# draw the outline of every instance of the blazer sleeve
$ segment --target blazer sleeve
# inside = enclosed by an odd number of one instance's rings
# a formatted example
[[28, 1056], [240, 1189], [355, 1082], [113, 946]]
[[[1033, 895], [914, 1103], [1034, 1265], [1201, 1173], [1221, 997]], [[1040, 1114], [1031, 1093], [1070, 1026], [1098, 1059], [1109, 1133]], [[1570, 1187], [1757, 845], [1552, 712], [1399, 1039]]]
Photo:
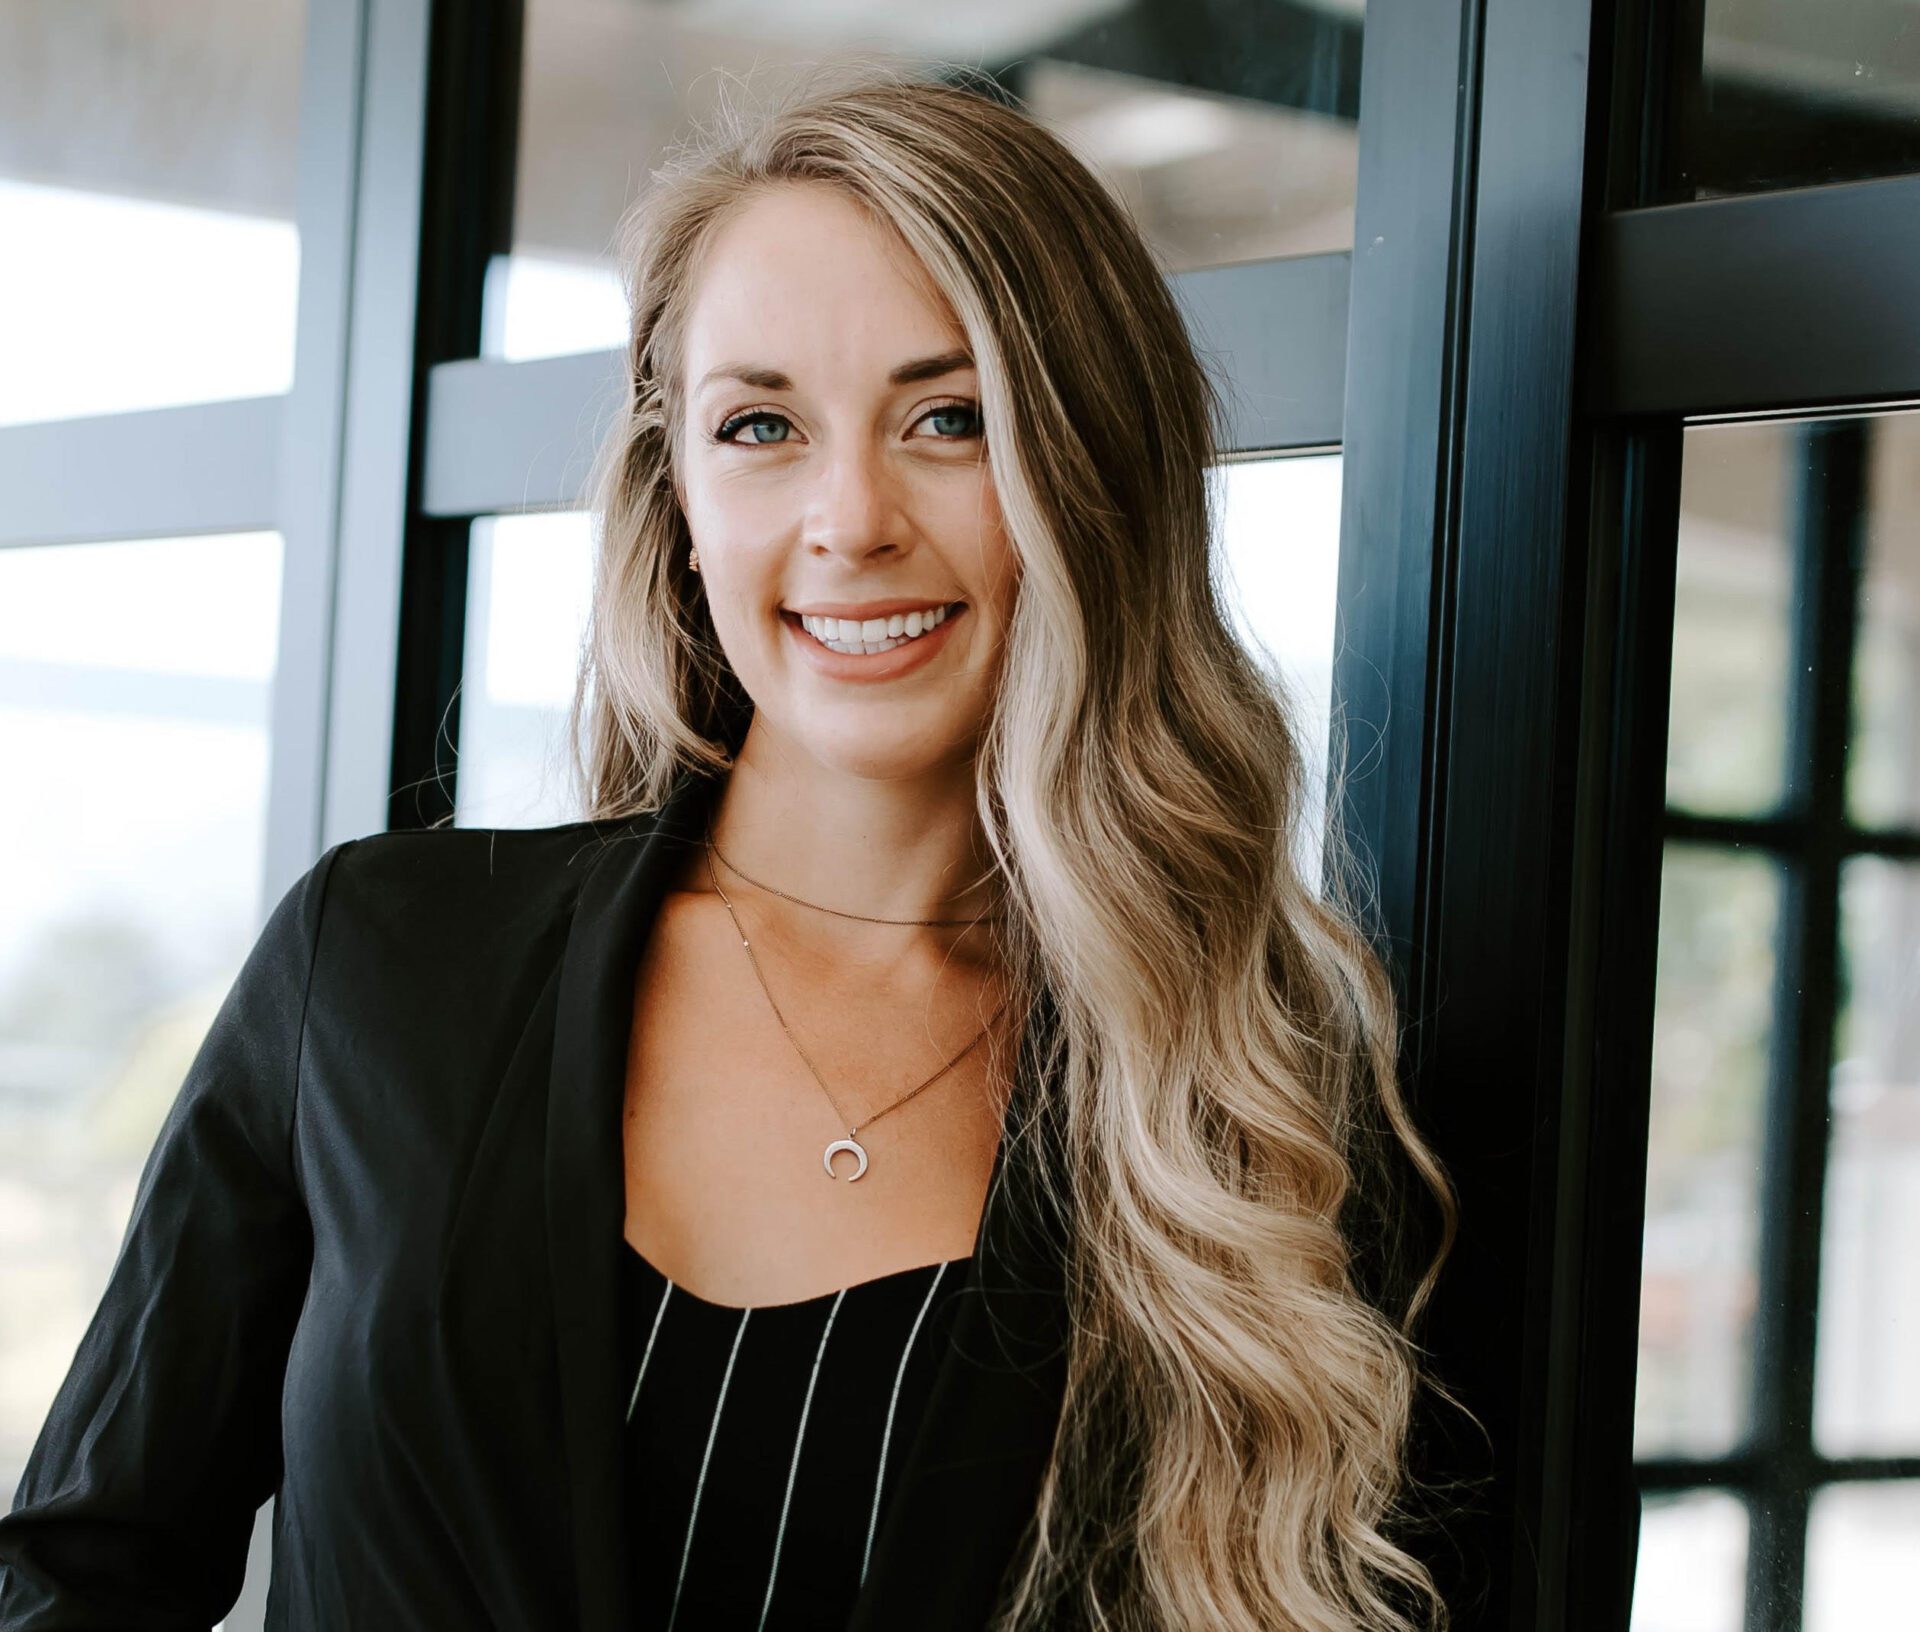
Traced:
[[52, 1632], [83, 1628], [207, 1629], [227, 1615], [242, 1586], [253, 1516], [280, 1482], [280, 1399], [290, 1341], [304, 1301], [313, 1242], [294, 1164], [293, 1121], [305, 1020], [328, 881], [343, 844], [331, 848], [286, 893], [268, 919], [194, 1058], [142, 1170], [130, 1219], [108, 1283], [30, 1455], [11, 1513], [0, 1519], [0, 1632]]

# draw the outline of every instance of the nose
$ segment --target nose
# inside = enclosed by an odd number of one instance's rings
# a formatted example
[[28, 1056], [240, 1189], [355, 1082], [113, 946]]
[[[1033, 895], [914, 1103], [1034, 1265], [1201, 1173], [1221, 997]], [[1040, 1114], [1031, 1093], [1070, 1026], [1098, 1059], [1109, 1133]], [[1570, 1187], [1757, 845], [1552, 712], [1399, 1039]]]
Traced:
[[862, 438], [845, 439], [816, 465], [818, 476], [809, 494], [802, 539], [809, 550], [860, 559], [895, 546], [904, 534], [898, 497], [881, 454]]

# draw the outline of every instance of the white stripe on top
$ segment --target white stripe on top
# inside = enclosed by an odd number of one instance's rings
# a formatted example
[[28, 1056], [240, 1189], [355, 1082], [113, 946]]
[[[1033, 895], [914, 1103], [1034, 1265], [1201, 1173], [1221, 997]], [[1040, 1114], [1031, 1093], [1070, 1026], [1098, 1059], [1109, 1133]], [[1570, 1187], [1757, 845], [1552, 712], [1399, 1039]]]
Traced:
[[696, 1484], [673, 1602], [667, 1625], [667, 1632], [672, 1630], [683, 1586], [704, 1482], [734, 1364], [752, 1308], [744, 1308], [741, 1314], [718, 1396]]
[[902, 1382], [915, 1337], [948, 1265], [943, 1262], [933, 1278], [903, 1349], [897, 1368], [882, 1439], [869, 1526], [862, 1563], [860, 1580], [864, 1583], [874, 1538], [886, 1468], [888, 1445]]
[[669, 1279], [663, 1288], [632, 1392], [626, 1414], [627, 1422], [631, 1421], [647, 1366], [669, 1297], [675, 1286]]
[[811, 1402], [828, 1336], [846, 1292], [844, 1287], [836, 1296], [831, 1306], [819, 1340], [799, 1420], [779, 1524], [776, 1535], [759, 1627], [764, 1631], [773, 1594], [781, 1547]]

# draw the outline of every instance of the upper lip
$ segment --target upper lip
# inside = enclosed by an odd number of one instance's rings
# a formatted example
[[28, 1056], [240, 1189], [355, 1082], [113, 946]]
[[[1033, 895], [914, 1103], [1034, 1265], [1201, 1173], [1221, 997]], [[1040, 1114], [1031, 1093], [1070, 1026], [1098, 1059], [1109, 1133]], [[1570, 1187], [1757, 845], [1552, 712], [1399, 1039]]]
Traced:
[[859, 603], [821, 603], [806, 607], [789, 606], [784, 609], [798, 616], [818, 616], [862, 620], [886, 617], [956, 604], [949, 600], [930, 597], [917, 599], [896, 599]]

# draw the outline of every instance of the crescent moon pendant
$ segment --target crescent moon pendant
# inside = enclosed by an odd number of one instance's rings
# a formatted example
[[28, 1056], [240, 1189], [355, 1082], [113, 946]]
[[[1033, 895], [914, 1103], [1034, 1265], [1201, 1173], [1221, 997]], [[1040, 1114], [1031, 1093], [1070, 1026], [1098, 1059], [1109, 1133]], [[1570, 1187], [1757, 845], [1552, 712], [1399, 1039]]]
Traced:
[[851, 1152], [857, 1157], [858, 1166], [848, 1177], [848, 1182], [857, 1181], [867, 1170], [868, 1160], [867, 1151], [853, 1138], [843, 1138], [830, 1143], [825, 1149], [823, 1163], [829, 1177], [839, 1178], [834, 1169], [833, 1159], [836, 1154], [843, 1151]]

